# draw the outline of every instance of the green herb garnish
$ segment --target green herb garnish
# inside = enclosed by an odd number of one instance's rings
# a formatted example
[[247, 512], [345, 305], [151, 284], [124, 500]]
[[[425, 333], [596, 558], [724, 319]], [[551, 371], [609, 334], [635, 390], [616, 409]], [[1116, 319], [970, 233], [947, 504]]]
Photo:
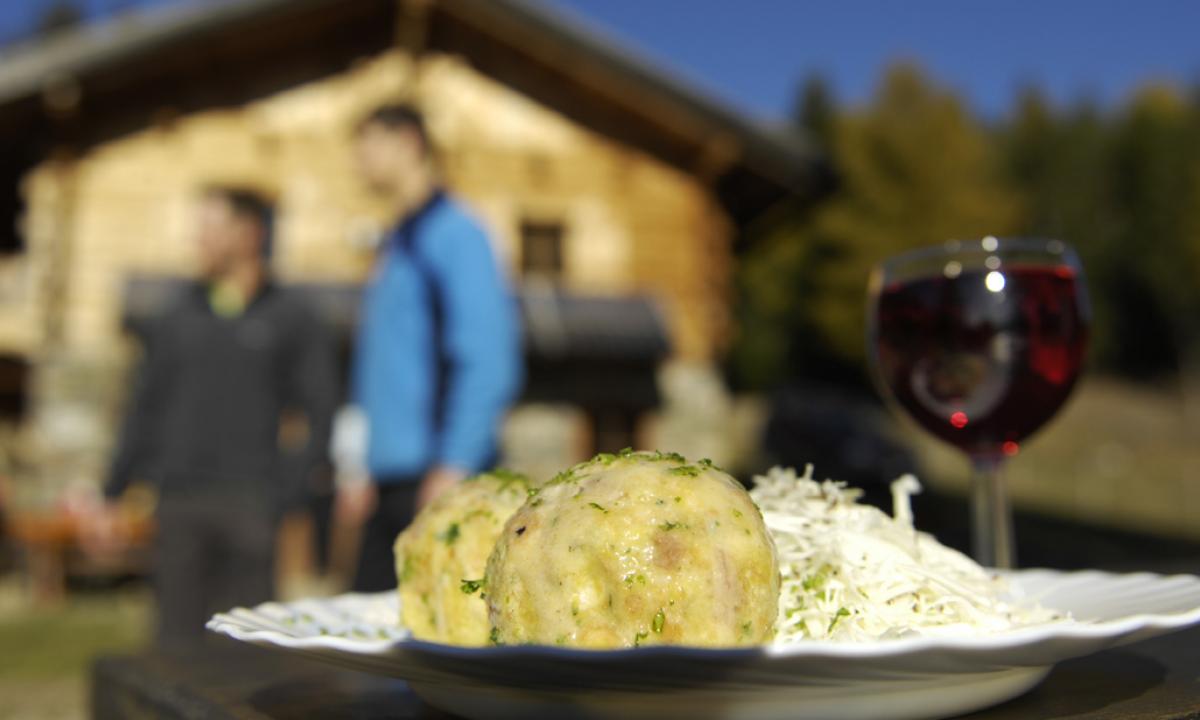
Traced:
[[846, 607], [840, 607], [835, 614], [827, 630], [827, 633], [831, 633], [838, 622], [842, 617], [848, 617], [851, 613]]
[[460, 529], [458, 523], [451, 523], [445, 530], [437, 534], [436, 537], [448, 545], [452, 544], [460, 537]]
[[525, 489], [532, 494], [534, 490], [531, 486], [529, 478], [524, 474], [503, 468], [497, 468], [476, 477], [490, 477], [499, 481], [499, 488], [502, 492], [514, 486]]

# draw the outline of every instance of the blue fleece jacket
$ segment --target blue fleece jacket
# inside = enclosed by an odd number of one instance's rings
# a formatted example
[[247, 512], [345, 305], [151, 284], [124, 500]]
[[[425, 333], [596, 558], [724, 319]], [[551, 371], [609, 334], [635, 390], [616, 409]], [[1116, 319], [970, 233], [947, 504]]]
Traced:
[[440, 191], [389, 234], [365, 292], [353, 369], [352, 393], [369, 422], [367, 469], [380, 482], [398, 478], [417, 478], [434, 465], [447, 465], [473, 473], [481, 470], [496, 457], [498, 427], [522, 380], [517, 310], [484, 230], [456, 201]]

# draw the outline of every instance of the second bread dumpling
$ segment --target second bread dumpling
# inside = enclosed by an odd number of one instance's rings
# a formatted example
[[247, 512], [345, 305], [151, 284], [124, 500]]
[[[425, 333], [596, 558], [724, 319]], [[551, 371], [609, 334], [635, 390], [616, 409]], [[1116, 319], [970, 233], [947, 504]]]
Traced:
[[528, 497], [531, 485], [525, 476], [505, 471], [496, 471], [471, 478], [446, 491], [420, 512], [411, 525], [398, 536], [394, 548], [403, 623], [417, 639], [478, 647], [489, 642], [489, 627], [486, 606], [476, 587], [484, 573], [487, 560], [507, 519]]
[[756, 506], [740, 483], [705, 460], [693, 464], [675, 453], [604, 453], [557, 476], [510, 518], [488, 563], [485, 586], [494, 642], [502, 644], [529, 643], [612, 649], [658, 643], [721, 647], [760, 644], [773, 637], [779, 594], [779, 572], [774, 546]]

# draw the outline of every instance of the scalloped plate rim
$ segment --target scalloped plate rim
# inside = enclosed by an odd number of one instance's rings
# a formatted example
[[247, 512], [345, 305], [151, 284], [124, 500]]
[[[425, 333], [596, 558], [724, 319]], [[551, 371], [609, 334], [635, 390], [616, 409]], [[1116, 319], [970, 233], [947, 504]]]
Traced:
[[[931, 636], [892, 639], [875, 643], [844, 643], [809, 641], [742, 648], [711, 648], [680, 646], [655, 646], [601, 650], [534, 645], [494, 647], [462, 647], [420, 640], [408, 636], [386, 639], [355, 639], [329, 635], [298, 637], [270, 628], [253, 628], [246, 621], [229, 614], [236, 611], [254, 613], [255, 609], [239, 608], [215, 615], [207, 624], [208, 629], [249, 643], [274, 645], [295, 650], [329, 649], [352, 654], [382, 656], [400, 647], [472, 660], [523, 657], [548, 657], [592, 662], [650, 656], [688, 658], [810, 658], [871, 659], [938, 651], [982, 653], [1018, 649], [1057, 640], [1112, 640], [1114, 645], [1126, 636], [1150, 629], [1156, 636], [1200, 624], [1200, 603], [1196, 608], [1170, 613], [1139, 613], [1102, 620], [1031, 626], [997, 634], [971, 637]], [[1091, 577], [1103, 580], [1136, 580], [1162, 583], [1183, 580], [1196, 583], [1200, 598], [1200, 576], [1185, 574], [1162, 575], [1150, 572], [1114, 573], [1097, 570], [1061, 571], [1038, 568], [1011, 572], [1018, 585], [1022, 576], [1051, 576], [1062, 581]], [[379, 593], [349, 593], [323, 598], [307, 598], [299, 601], [263, 603], [284, 608], [297, 602], [327, 602], [337, 600], [372, 601], [395, 591]], [[1065, 655], [1063, 660], [1079, 655]]]

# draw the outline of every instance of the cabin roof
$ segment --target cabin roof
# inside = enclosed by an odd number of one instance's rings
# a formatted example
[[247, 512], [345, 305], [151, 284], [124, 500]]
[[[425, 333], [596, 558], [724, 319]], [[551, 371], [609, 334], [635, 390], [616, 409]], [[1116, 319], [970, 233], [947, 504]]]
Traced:
[[823, 182], [822, 162], [799, 134], [761, 124], [613, 40], [540, 3], [521, 0], [222, 0], [143, 11], [100, 24], [72, 29], [0, 53], [0, 145], [14, 161], [32, 165], [53, 148], [65, 145], [80, 149], [147, 126], [167, 114], [236, 105], [347, 69], [356, 61], [400, 44], [419, 51], [439, 51], [460, 55], [481, 72], [593, 130], [706, 180], [736, 223], [748, 222], [784, 197], [817, 193]]

